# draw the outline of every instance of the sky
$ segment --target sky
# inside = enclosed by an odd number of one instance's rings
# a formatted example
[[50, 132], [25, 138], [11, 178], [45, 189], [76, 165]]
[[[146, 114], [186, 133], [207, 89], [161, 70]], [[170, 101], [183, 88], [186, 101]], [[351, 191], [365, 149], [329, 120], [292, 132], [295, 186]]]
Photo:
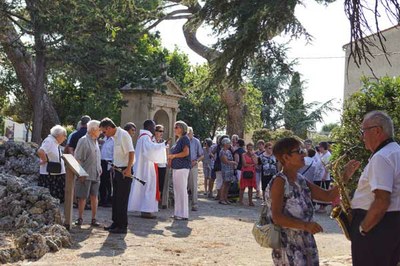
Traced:
[[[289, 43], [288, 57], [291, 59], [297, 59], [298, 64], [295, 68], [296, 71], [300, 72], [305, 83], [304, 99], [306, 103], [313, 102], [318, 102], [323, 103], [334, 98], [334, 107], [341, 110], [332, 112], [324, 116], [324, 123], [317, 123], [317, 130], [321, 130], [322, 125], [332, 123], [339, 123], [343, 99], [343, 95], [345, 68], [345, 53], [342, 47], [350, 41], [350, 28], [348, 20], [344, 12], [343, 1], [337, 1], [327, 6], [319, 4], [311, 0], [307, 0], [305, 6], [298, 6], [295, 12], [296, 16], [309, 33], [313, 36], [313, 41], [308, 44], [304, 38], [293, 40]], [[173, 50], [175, 46], [188, 55], [192, 64], [205, 63], [204, 59], [196, 54], [187, 46], [181, 29], [184, 21], [163, 21], [157, 28], [161, 35], [163, 47]], [[198, 33], [198, 39], [206, 45], [213, 43], [213, 38], [206, 29], [202, 28]], [[380, 29], [384, 29], [393, 25], [388, 21], [383, 21]], [[288, 42], [288, 38], [281, 37], [274, 39], [279, 42]]]

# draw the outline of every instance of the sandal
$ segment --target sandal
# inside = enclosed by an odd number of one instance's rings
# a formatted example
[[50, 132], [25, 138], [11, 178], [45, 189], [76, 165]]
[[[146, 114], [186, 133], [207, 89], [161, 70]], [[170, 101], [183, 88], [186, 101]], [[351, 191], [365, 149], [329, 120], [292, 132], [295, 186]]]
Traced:
[[82, 218], [78, 218], [75, 222], [76, 223], [74, 224], [79, 226], [83, 224], [83, 219]]
[[92, 219], [91, 222], [91, 226], [98, 227], [100, 226], [100, 222], [99, 224], [96, 219]]

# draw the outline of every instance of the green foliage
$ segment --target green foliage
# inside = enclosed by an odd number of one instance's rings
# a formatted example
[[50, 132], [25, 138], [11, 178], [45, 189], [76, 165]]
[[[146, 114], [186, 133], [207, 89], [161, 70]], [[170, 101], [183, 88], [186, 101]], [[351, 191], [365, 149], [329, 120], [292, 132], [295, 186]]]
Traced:
[[187, 76], [191, 69], [191, 68], [188, 56], [180, 51], [177, 47], [172, 53], [168, 53], [166, 57], [166, 60], [168, 67], [167, 73], [169, 77], [172, 77], [177, 84], [181, 87], [184, 87], [186, 82]]
[[340, 126], [336, 123], [329, 123], [331, 124], [327, 124], [323, 125], [322, 129], [320, 130], [324, 133], [329, 133], [337, 127], [338, 127]]
[[263, 140], [266, 142], [270, 141], [275, 142], [280, 139], [287, 137], [296, 137], [292, 131], [285, 129], [281, 128], [276, 130], [272, 130], [264, 128], [258, 130], [255, 130], [253, 133], [252, 139], [255, 144], [259, 140]]
[[307, 131], [311, 129], [314, 130], [316, 122], [323, 122], [323, 116], [326, 112], [335, 110], [332, 106], [332, 99], [320, 105], [318, 102], [308, 103], [309, 104], [304, 103], [303, 92], [304, 88], [303, 81], [301, 81], [299, 72], [295, 72], [292, 78], [291, 84], [288, 91], [288, 98], [285, 104], [283, 115], [285, 124], [285, 128], [291, 130], [298, 136], [303, 139], [307, 137]]
[[245, 132], [250, 132], [255, 129], [258, 128], [262, 127], [263, 124], [260, 115], [262, 108], [262, 95], [261, 91], [257, 89], [250, 85], [246, 85], [246, 93], [244, 97], [245, 109], [244, 114], [245, 112]]
[[283, 118], [284, 103], [286, 100], [286, 88], [290, 81], [292, 73], [292, 68], [295, 63], [294, 61], [288, 62], [286, 55], [287, 48], [283, 45], [280, 45], [275, 48], [275, 53], [270, 55], [268, 61], [260, 60], [257, 58], [252, 62], [249, 77], [251, 82], [262, 94], [262, 105], [261, 116], [264, 127], [273, 130], [278, 128], [281, 126], [281, 122]]
[[267, 1], [263, 0], [243, 1], [215, 0], [210, 0], [205, 2], [201, 16], [212, 28], [215, 34], [219, 37], [216, 46], [222, 54], [216, 59], [215, 76], [216, 78], [225, 76], [227, 66], [230, 65], [228, 69], [228, 78], [232, 81], [232, 85], [239, 84], [250, 62], [255, 58], [267, 62], [270, 54], [268, 51], [275, 51], [271, 41], [273, 37], [284, 33], [293, 37], [305, 36], [310, 37], [295, 16], [294, 11], [298, 1]]
[[314, 146], [318, 145], [319, 143], [324, 141], [326, 142], [331, 141], [331, 140], [330, 136], [329, 136], [322, 134], [313, 134], [311, 138], [309, 139], [311, 139]]
[[[341, 127], [332, 133], [333, 138], [339, 143], [334, 145], [334, 151], [332, 160], [343, 154], [347, 151], [348, 155], [346, 159], [340, 164], [343, 165], [350, 159], [356, 159], [362, 162], [360, 169], [363, 169], [367, 163], [371, 153], [364, 148], [364, 144], [360, 137], [359, 131], [364, 115], [369, 112], [375, 110], [382, 110], [392, 117], [395, 129], [400, 129], [400, 78], [394, 78], [384, 77], [377, 81], [369, 80], [364, 77], [362, 86], [359, 91], [353, 94], [345, 101]], [[357, 174], [355, 174], [355, 178], [352, 179], [350, 187], [355, 188], [358, 181]], [[395, 132], [395, 139], [400, 140], [400, 131]]]
[[213, 138], [217, 130], [222, 128], [225, 124], [226, 110], [226, 106], [222, 105], [217, 86], [209, 86], [209, 69], [206, 65], [194, 67], [193, 71], [188, 73], [185, 79], [186, 86], [182, 87], [187, 96], [179, 101], [180, 107], [180, 111], [178, 114], [177, 118], [186, 122], [194, 128], [195, 134], [199, 136], [202, 139], [209, 137]]

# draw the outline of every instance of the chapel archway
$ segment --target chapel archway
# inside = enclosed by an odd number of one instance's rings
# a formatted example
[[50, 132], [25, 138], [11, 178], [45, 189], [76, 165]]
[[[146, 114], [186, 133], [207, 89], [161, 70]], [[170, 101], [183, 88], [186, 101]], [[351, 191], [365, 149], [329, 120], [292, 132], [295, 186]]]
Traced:
[[168, 139], [170, 136], [170, 119], [167, 112], [165, 110], [161, 109], [155, 113], [153, 120], [157, 123], [155, 124], [160, 124], [164, 126], [164, 136], [163, 134], [164, 139]]

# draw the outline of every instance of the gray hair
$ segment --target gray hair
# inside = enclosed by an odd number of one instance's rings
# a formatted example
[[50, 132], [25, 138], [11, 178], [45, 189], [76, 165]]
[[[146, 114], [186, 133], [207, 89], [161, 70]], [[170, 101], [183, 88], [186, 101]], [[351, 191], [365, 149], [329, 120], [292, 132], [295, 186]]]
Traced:
[[188, 131], [189, 135], [191, 132], [193, 135], [194, 131], [193, 133], [193, 128], [192, 127], [188, 127]]
[[90, 120], [87, 124], [87, 131], [90, 132], [91, 130], [95, 130], [99, 128], [100, 122], [101, 121], [95, 120]]
[[50, 133], [53, 137], [57, 138], [60, 134], [66, 135], [67, 133], [66, 129], [60, 125], [56, 125], [54, 126], [50, 129]]
[[178, 127], [182, 128], [183, 134], [184, 135], [186, 134], [188, 130], [188, 126], [185, 122], [180, 120], [180, 121], [175, 122], [175, 126], [180, 126]]
[[223, 140], [222, 138], [221, 144], [223, 145], [227, 144], [231, 144], [231, 140], [228, 138], [224, 138]]
[[393, 122], [390, 116], [386, 113], [382, 111], [375, 111], [377, 110], [367, 113], [364, 117], [364, 121], [371, 121], [376, 125], [382, 127], [383, 131], [387, 136], [392, 137], [394, 136], [394, 129]]
[[237, 134], [233, 134], [231, 137], [232, 142], [235, 138], [236, 141], [238, 141], [239, 137]]

